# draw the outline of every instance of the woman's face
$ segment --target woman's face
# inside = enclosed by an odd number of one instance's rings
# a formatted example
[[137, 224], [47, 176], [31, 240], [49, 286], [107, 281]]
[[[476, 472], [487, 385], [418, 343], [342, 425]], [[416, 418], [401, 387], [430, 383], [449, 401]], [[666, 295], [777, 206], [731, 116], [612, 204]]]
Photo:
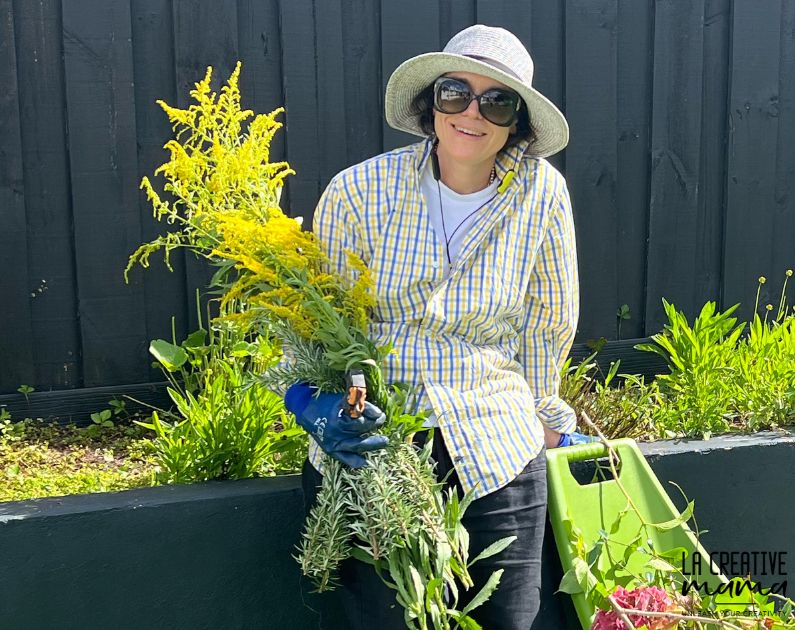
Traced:
[[[516, 124], [509, 127], [500, 127], [486, 120], [479, 112], [477, 100], [473, 99], [465, 111], [457, 114], [446, 114], [433, 110], [435, 131], [439, 141], [438, 151], [459, 162], [473, 165], [486, 161], [492, 161], [505, 144], [510, 133], [516, 133]], [[482, 75], [465, 72], [451, 72], [443, 75], [466, 81], [474, 93], [479, 95], [491, 88], [508, 88], [503, 83]], [[478, 135], [464, 133], [461, 128]]]

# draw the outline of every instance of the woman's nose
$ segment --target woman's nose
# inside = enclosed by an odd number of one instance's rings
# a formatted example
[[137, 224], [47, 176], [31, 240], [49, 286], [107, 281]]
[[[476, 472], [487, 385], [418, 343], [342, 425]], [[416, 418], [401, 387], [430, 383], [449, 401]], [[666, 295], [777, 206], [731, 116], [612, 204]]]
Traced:
[[472, 100], [464, 111], [464, 112], [474, 117], [479, 118], [480, 116], [479, 108], [479, 104], [477, 99], [472, 99]]

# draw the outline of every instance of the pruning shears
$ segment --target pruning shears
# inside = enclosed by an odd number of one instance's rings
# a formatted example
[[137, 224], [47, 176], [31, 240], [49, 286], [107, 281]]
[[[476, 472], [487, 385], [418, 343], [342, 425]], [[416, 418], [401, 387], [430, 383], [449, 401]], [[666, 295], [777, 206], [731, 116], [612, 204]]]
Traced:
[[347, 412], [351, 418], [359, 418], [363, 414], [365, 405], [366, 395], [366, 383], [364, 374], [362, 370], [358, 368], [352, 368], [346, 374], [346, 402], [348, 407]]

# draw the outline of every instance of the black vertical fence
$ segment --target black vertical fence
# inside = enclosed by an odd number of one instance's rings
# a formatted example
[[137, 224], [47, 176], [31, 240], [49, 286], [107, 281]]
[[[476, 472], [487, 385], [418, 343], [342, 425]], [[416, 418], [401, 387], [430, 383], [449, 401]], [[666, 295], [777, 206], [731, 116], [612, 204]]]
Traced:
[[243, 105], [261, 113], [285, 106], [286, 129], [275, 140], [273, 159], [287, 159], [296, 171], [282, 199], [290, 214], [309, 220], [323, 187], [337, 171], [375, 154], [416, 140], [387, 127], [383, 118], [383, 89], [392, 70], [408, 56], [441, 48], [452, 34], [475, 22], [508, 27], [529, 47], [536, 65], [535, 85], [565, 112], [571, 128], [570, 147], [550, 161], [565, 173], [572, 193], [578, 237], [582, 307], [577, 342], [618, 337], [616, 309], [627, 303], [631, 317], [621, 324], [621, 339], [643, 338], [662, 329], [664, 296], [692, 317], [708, 299], [724, 307], [742, 301], [741, 317], [751, 316], [759, 275], [767, 276], [760, 301], [777, 303], [783, 273], [795, 264], [795, 0], [668, 0], [621, 2], [617, 0], [299, 0], [0, 0], [0, 395], [26, 384], [41, 390], [85, 388], [156, 381], [146, 350], [151, 338], [179, 335], [197, 326], [196, 290], [206, 286], [208, 270], [191, 257], [175, 256], [173, 274], [157, 262], [148, 270], [135, 269], [127, 285], [121, 275], [130, 252], [162, 231], [137, 184], [167, 157], [162, 147], [172, 132], [156, 98], [185, 107], [190, 87], [213, 65], [218, 86], [241, 59]]

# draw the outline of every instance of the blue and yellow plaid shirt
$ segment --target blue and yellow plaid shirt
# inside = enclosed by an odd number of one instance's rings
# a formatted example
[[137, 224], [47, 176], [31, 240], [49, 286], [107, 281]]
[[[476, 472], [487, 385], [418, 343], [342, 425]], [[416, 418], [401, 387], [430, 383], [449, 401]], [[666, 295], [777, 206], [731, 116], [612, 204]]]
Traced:
[[[352, 274], [342, 250], [351, 249], [363, 259], [374, 276], [376, 300], [369, 336], [379, 347], [390, 343], [395, 350], [382, 367], [386, 381], [413, 384], [421, 393], [420, 408], [432, 407], [464, 490], [474, 488], [478, 498], [511, 482], [540, 451], [544, 443], [542, 422], [559, 433], [575, 429], [575, 412], [558, 396], [560, 371], [574, 339], [579, 313], [579, 284], [574, 222], [565, 178], [545, 159], [524, 156], [527, 141], [499, 153], [495, 166], [499, 182], [513, 169], [515, 176], [470, 228], [457, 259], [448, 271], [445, 249], [432, 227], [420, 186], [421, 173], [430, 156], [431, 140], [386, 152], [342, 171], [332, 179], [320, 200], [314, 216], [314, 232], [338, 273]], [[319, 470], [322, 453], [311, 440], [310, 459]]]

